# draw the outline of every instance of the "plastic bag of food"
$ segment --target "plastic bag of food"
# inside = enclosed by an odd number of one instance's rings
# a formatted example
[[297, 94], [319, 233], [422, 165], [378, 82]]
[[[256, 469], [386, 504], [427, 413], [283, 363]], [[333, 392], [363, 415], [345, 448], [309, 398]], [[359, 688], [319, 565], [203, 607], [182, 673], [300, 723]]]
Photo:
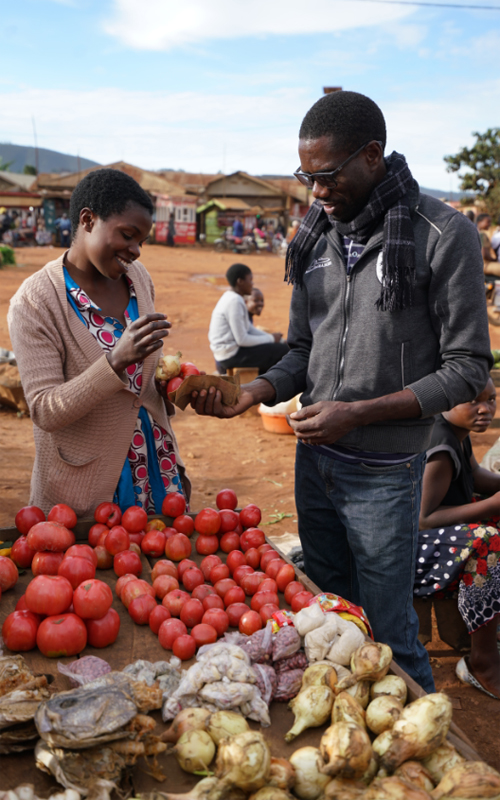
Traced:
[[294, 669], [279, 674], [278, 677], [277, 686], [273, 698], [274, 700], [283, 702], [291, 699], [297, 695], [301, 689], [302, 679], [305, 669]]
[[91, 656], [85, 656], [66, 665], [58, 662], [57, 666], [60, 673], [68, 676], [71, 687], [77, 687], [88, 683], [112, 671], [108, 662], [98, 657], [90, 655]]
[[285, 658], [278, 661], [274, 662], [273, 666], [277, 674], [296, 669], [306, 669], [308, 665], [307, 657], [303, 651], [299, 651], [293, 655]]
[[303, 637], [312, 630], [322, 626], [326, 619], [326, 615], [320, 604], [316, 602], [302, 609], [295, 615], [294, 624], [299, 635]]
[[272, 661], [277, 661], [292, 655], [300, 649], [301, 645], [301, 638], [295, 627], [288, 626], [286, 627], [282, 627], [274, 636], [272, 648]]
[[273, 646], [273, 633], [272, 624], [269, 620], [265, 628], [257, 631], [247, 638], [245, 642], [241, 644], [241, 647], [249, 657], [252, 663], [258, 662], [263, 663], [268, 662], [272, 660]]
[[306, 634], [304, 642], [305, 652], [309, 662], [319, 661], [324, 659], [329, 651], [337, 634], [337, 614], [328, 614], [324, 624], [320, 627], [313, 630]]
[[349, 666], [353, 652], [363, 645], [365, 641], [365, 636], [357, 625], [337, 615], [337, 628], [338, 634], [335, 638], [331, 647], [327, 653], [326, 658], [331, 661], [345, 666]]
[[257, 678], [256, 684], [264, 701], [269, 705], [269, 704], [273, 698], [278, 681], [277, 674], [273, 667], [267, 664], [261, 664], [257, 663], [253, 665], [253, 669]]

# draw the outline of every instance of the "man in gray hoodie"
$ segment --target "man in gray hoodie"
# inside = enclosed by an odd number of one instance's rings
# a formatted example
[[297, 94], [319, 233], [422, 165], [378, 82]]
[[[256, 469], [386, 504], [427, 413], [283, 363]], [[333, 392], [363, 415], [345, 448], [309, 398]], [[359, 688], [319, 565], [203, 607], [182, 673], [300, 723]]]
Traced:
[[[335, 592], [365, 607], [377, 640], [389, 643], [399, 664], [428, 692], [435, 688], [427, 655], [418, 638], [418, 622], [412, 602], [422, 475], [435, 414], [472, 399], [486, 386], [491, 360], [485, 302], [481, 251], [477, 231], [468, 219], [434, 198], [421, 194], [403, 155], [395, 152], [384, 158], [386, 131], [383, 113], [371, 99], [352, 91], [327, 94], [312, 107], [304, 119], [299, 134], [300, 169], [294, 175], [311, 190], [315, 200], [289, 248], [286, 267], [288, 280], [294, 284], [288, 338], [290, 352], [261, 378], [243, 387], [237, 407], [222, 406], [219, 392], [201, 392], [191, 403], [199, 413], [231, 418], [259, 401], [272, 405], [302, 393], [303, 409], [290, 417], [298, 441], [296, 460], [296, 501], [307, 575], [324, 591]], [[440, 554], [440, 543], [429, 544]]]

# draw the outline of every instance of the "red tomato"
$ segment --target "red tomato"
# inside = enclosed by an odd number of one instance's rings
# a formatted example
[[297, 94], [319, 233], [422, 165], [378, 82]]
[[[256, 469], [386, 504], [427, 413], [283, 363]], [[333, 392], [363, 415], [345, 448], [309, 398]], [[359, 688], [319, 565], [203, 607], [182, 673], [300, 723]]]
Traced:
[[142, 562], [139, 554], [130, 550], [125, 550], [115, 555], [113, 562], [114, 573], [119, 577], [123, 575], [133, 573], [139, 576], [142, 572]]
[[239, 566], [234, 570], [233, 575], [234, 580], [236, 581], [238, 585], [241, 585], [241, 581], [244, 575], [251, 574], [254, 572], [253, 568], [246, 564], [244, 564]]
[[231, 604], [227, 606], [226, 611], [229, 621], [230, 627], [238, 627], [239, 621], [242, 615], [249, 611], [249, 607], [244, 603], [240, 602], [236, 602]]
[[219, 512], [221, 523], [219, 533], [219, 535], [228, 532], [234, 531], [239, 521], [239, 515], [234, 511], [230, 509], [223, 509]]
[[195, 587], [192, 592], [192, 597], [201, 601], [206, 597], [210, 595], [216, 595], [215, 589], [211, 586], [204, 584]]
[[166, 528], [162, 529], [162, 533], [164, 534], [166, 539], [170, 538], [172, 536], [177, 534], [178, 532], [175, 528], [171, 527], [164, 527]]
[[182, 514], [174, 519], [173, 523], [173, 527], [176, 531], [184, 534], [189, 537], [193, 534], [194, 530], [194, 521], [188, 514]]
[[133, 543], [134, 544], [138, 547], [139, 553], [140, 555], [141, 550], [140, 546], [144, 537], [145, 533], [144, 532], [140, 532], [138, 533], [129, 533], [130, 547]]
[[27, 543], [27, 537], [23, 535], [14, 541], [11, 552], [11, 558], [18, 568], [25, 569], [30, 567], [36, 552], [29, 547]]
[[193, 567], [197, 568], [197, 564], [191, 559], [186, 558], [181, 560], [177, 569], [178, 573], [177, 577], [178, 577], [179, 581], [182, 581], [185, 572]]
[[22, 535], [26, 535], [34, 524], [45, 521], [46, 518], [44, 512], [39, 508], [35, 506], [28, 506], [20, 509], [17, 513], [15, 519], [15, 526]]
[[147, 533], [146, 533], [141, 542], [141, 549], [144, 554], [153, 557], [159, 557], [163, 555], [165, 551], [166, 538], [163, 531], [153, 530]]
[[196, 599], [190, 598], [192, 599], [187, 600], [183, 606], [180, 613], [180, 618], [189, 629], [200, 623], [205, 612], [201, 601]]
[[220, 540], [220, 548], [223, 552], [228, 553], [239, 549], [240, 545], [240, 537], [236, 532], [232, 531], [223, 534]]
[[174, 655], [183, 661], [189, 660], [195, 655], [197, 646], [194, 638], [188, 634], [183, 634], [176, 638], [172, 644], [172, 648]]
[[154, 519], [149, 521], [145, 527], [145, 531], [146, 533], [152, 530], [159, 530], [163, 531], [166, 527], [165, 523], [159, 519]]
[[163, 559], [156, 562], [152, 570], [151, 574], [151, 578], [153, 582], [159, 575], [165, 574], [170, 575], [175, 578], [177, 578], [177, 568], [173, 562], [165, 559]]
[[250, 547], [252, 548], [247, 549], [245, 553], [246, 563], [256, 570], [259, 565], [261, 557], [258, 551], [255, 547]]
[[168, 619], [161, 623], [158, 632], [158, 639], [161, 646], [165, 649], [172, 649], [172, 645], [176, 638], [187, 633], [187, 629], [183, 622], [179, 619]]
[[239, 630], [242, 634], [251, 635], [262, 628], [262, 620], [259, 613], [253, 610], [248, 610], [240, 617], [238, 625]]
[[6, 647], [10, 650], [20, 652], [31, 650], [36, 646], [36, 636], [40, 620], [38, 616], [29, 610], [16, 610], [6, 617], [2, 626], [2, 636]]
[[162, 503], [162, 514], [167, 517], [175, 518], [185, 513], [186, 505], [186, 501], [182, 493], [172, 492], [167, 494]]
[[229, 578], [230, 574], [229, 569], [226, 564], [221, 563], [213, 566], [210, 572], [210, 581], [214, 584], [223, 579]]
[[153, 597], [155, 596], [155, 592], [153, 588], [147, 581], [140, 579], [135, 579], [134, 581], [130, 581], [125, 584], [121, 591], [120, 599], [128, 610], [130, 603], [134, 598], [146, 593]]
[[232, 574], [237, 567], [242, 565], [246, 565], [246, 558], [244, 554], [239, 550], [235, 550], [230, 552], [227, 557], [226, 563]]
[[265, 570], [266, 575], [270, 578], [275, 580], [277, 575], [277, 574], [285, 563], [280, 557], [279, 559], [274, 559], [270, 561]]
[[28, 610], [26, 603], [25, 594], [23, 594], [16, 603], [15, 610]]
[[155, 594], [158, 599], [163, 600], [164, 596], [175, 589], [179, 589], [179, 583], [177, 579], [170, 575], [159, 575], [153, 582], [153, 587]]
[[195, 528], [198, 533], [208, 535], [213, 535], [218, 533], [221, 525], [221, 520], [219, 512], [209, 508], [205, 508], [196, 515], [195, 522]]
[[58, 569], [58, 574], [68, 579], [73, 589], [76, 589], [81, 582], [95, 577], [96, 569], [95, 565], [86, 558], [74, 557], [65, 557]]
[[259, 572], [253, 572], [253, 573], [243, 576], [240, 583], [241, 587], [245, 592], [246, 595], [250, 596], [254, 594], [258, 591], [261, 584], [265, 578], [265, 573]]
[[290, 605], [292, 600], [293, 596], [299, 592], [304, 591], [304, 587], [299, 581], [295, 580], [290, 583], [286, 586], [284, 593], [285, 600], [288, 605]]
[[229, 626], [229, 619], [227, 613], [222, 609], [213, 608], [206, 611], [203, 616], [202, 623], [211, 625], [216, 631], [218, 637], [221, 637], [226, 631]]
[[39, 614], [48, 615], [60, 614], [68, 610], [73, 598], [73, 589], [70, 582], [64, 576], [42, 575], [37, 575], [28, 585], [25, 592], [26, 604], [29, 610]]
[[126, 552], [131, 552], [136, 554], [140, 558], [142, 552], [140, 546], [135, 543], [135, 542], [131, 541], [129, 548], [129, 551], [123, 551]]
[[216, 642], [217, 638], [217, 633], [213, 626], [205, 623], [201, 623], [194, 626], [191, 631], [191, 635], [195, 641], [198, 648], [206, 644], [211, 644]]
[[245, 600], [245, 591], [239, 586], [235, 585], [225, 592], [223, 597], [226, 608], [230, 605], [236, 603], [243, 603]]
[[282, 558], [276, 551], [272, 550], [268, 551], [261, 556], [261, 570], [266, 571], [268, 564], [273, 560]]
[[211, 570], [215, 565], [222, 563], [221, 559], [218, 555], [210, 554], [201, 561], [200, 567], [203, 573], [206, 580], [210, 580], [210, 576]]
[[153, 610], [157, 605], [156, 600], [147, 594], [145, 594], [133, 599], [130, 604], [128, 610], [129, 614], [135, 623], [139, 625], [144, 625], [148, 624], [150, 615]]
[[34, 576], [45, 574], [46, 575], [58, 575], [58, 569], [64, 558], [64, 552], [36, 552], [31, 565], [32, 572]]
[[156, 607], [152, 610], [150, 615], [148, 624], [153, 633], [157, 635], [160, 627], [162, 623], [166, 620], [171, 618], [170, 612], [162, 605], [156, 605]]
[[113, 527], [120, 524], [122, 517], [122, 512], [118, 505], [110, 502], [104, 502], [99, 504], [94, 513], [94, 518], [97, 523], [104, 524], [109, 528]]
[[37, 551], [48, 551], [59, 552], [64, 551], [73, 544], [73, 534], [67, 528], [56, 522], [40, 522], [34, 525], [30, 530], [27, 536], [27, 543], [30, 548]]
[[202, 555], [214, 554], [218, 549], [219, 547], [219, 538], [215, 535], [208, 535], [200, 534], [196, 541], [196, 549], [199, 554]]
[[184, 586], [188, 592], [192, 592], [196, 587], [204, 584], [204, 578], [203, 574], [199, 568], [195, 567], [189, 569], [184, 572], [182, 581]]
[[251, 548], [257, 548], [265, 543], [265, 535], [263, 531], [257, 528], [248, 528], [240, 537], [240, 543], [241, 549], [245, 552]]
[[[104, 582], [94, 578], [84, 582], [79, 585], [74, 592], [73, 597], [73, 605], [76, 614], [83, 619], [101, 619], [107, 612], [111, 606], [113, 599], [112, 592], [109, 586]], [[129, 582], [128, 586], [132, 585]]]
[[64, 614], [49, 616], [41, 622], [38, 628], [36, 643], [43, 655], [47, 657], [63, 657], [77, 655], [85, 648], [87, 641], [87, 630], [83, 621], [76, 614], [68, 613]]
[[137, 576], [131, 573], [129, 574], [125, 574], [118, 578], [115, 587], [115, 592], [119, 599], [121, 597], [121, 593], [126, 584], [133, 580], [137, 580]]
[[267, 578], [260, 584], [259, 591], [269, 591], [274, 593], [278, 593], [278, 588], [275, 580]]
[[88, 541], [90, 546], [95, 547], [98, 543], [100, 537], [105, 531], [105, 533], [109, 532], [109, 528], [105, 525], [100, 523], [97, 523], [90, 528], [88, 536]]
[[108, 534], [110, 530], [107, 526], [102, 526], [104, 527], [104, 531], [102, 532], [97, 540], [97, 545], [96, 543], [95, 547], [105, 547], [105, 542]]
[[104, 546], [109, 553], [114, 556], [121, 552], [129, 549], [130, 543], [129, 532], [121, 525], [115, 526], [110, 529], [104, 541]]
[[182, 362], [181, 365], [180, 375], [183, 379], [191, 375], [201, 375], [200, 370], [191, 362]]
[[144, 509], [138, 506], [131, 506], [122, 514], [122, 524], [129, 533], [136, 533], [142, 531], [148, 523], [147, 513]]
[[257, 548], [260, 555], [262, 556], [264, 552], [270, 551], [274, 549], [272, 547], [269, 543], [265, 542], [265, 543], [261, 545]]
[[163, 606], [168, 609], [172, 617], [179, 617], [183, 606], [190, 598], [191, 600], [189, 593], [179, 589], [175, 589], [165, 595], [162, 601]]
[[216, 504], [218, 509], [229, 509], [234, 510], [237, 506], [237, 498], [236, 494], [233, 490], [229, 489], [223, 489], [217, 494], [216, 499]]
[[165, 545], [165, 555], [170, 559], [174, 561], [179, 561], [190, 556], [192, 551], [191, 543], [188, 537], [181, 533], [179, 533], [167, 539]]
[[289, 564], [285, 564], [279, 571], [276, 577], [276, 581], [279, 591], [284, 592], [287, 585], [295, 580], [295, 571], [293, 566]]
[[75, 511], [65, 504], [56, 504], [50, 511], [47, 517], [47, 521], [58, 522], [66, 528], [70, 529], [74, 528], [77, 522], [77, 517]]
[[97, 564], [97, 557], [94, 550], [91, 546], [84, 544], [74, 544], [65, 552], [64, 557], [65, 559], [71, 557], [78, 557], [85, 558], [91, 562], [95, 567]]
[[219, 595], [215, 594], [213, 595], [209, 595], [205, 597], [202, 601], [203, 606], [205, 610], [208, 610], [214, 608], [224, 609], [224, 603], [222, 599]]
[[292, 597], [291, 604], [292, 612], [296, 613], [308, 605], [309, 601], [315, 596], [311, 592], [307, 591], [299, 592]]
[[271, 604], [279, 606], [279, 601], [278, 594], [273, 592], [263, 591], [258, 590], [252, 597], [251, 604], [251, 608], [256, 611], [260, 611], [263, 605]]
[[241, 524], [246, 528], [257, 526], [261, 520], [261, 511], [257, 506], [253, 504], [249, 504], [240, 511], [239, 516]]
[[98, 561], [97, 568], [103, 570], [110, 569], [113, 565], [113, 557], [106, 549], [104, 545], [98, 545], [95, 547], [95, 551]]
[[85, 621], [87, 632], [87, 641], [88, 645], [98, 648], [102, 648], [114, 643], [118, 635], [120, 627], [120, 619], [119, 615], [115, 609], [110, 608], [105, 616], [100, 619], [89, 619]]
[[172, 378], [168, 381], [166, 389], [167, 395], [177, 390], [182, 383], [183, 379], [180, 375]]
[[214, 588], [218, 595], [223, 598], [224, 602], [226, 593], [231, 589], [235, 588], [239, 588], [236, 583], [232, 578], [227, 577], [219, 580], [214, 584]]
[[268, 620], [273, 616], [273, 614], [279, 611], [279, 607], [274, 604], [266, 604], [261, 607], [259, 611], [263, 624], [266, 625]]

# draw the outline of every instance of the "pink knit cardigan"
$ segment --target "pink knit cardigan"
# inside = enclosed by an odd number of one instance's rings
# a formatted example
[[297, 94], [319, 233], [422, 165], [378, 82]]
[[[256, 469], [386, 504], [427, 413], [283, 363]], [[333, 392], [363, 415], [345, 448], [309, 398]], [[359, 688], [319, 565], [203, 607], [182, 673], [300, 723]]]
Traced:
[[[140, 406], [144, 406], [171, 437], [182, 476], [184, 469], [164, 402], [155, 388], [154, 373], [159, 353], [152, 354], [144, 361], [140, 396], [135, 395], [112, 369], [101, 347], [68, 304], [61, 256], [27, 279], [12, 298], [8, 314], [9, 330], [33, 424], [36, 453], [32, 476], [30, 503], [48, 512], [55, 503], [66, 503], [74, 509], [78, 517], [92, 516], [95, 508], [100, 502], [112, 500], [131, 442]], [[140, 262], [133, 262], [128, 273], [134, 285], [140, 316], [154, 311], [154, 286], [148, 273]]]

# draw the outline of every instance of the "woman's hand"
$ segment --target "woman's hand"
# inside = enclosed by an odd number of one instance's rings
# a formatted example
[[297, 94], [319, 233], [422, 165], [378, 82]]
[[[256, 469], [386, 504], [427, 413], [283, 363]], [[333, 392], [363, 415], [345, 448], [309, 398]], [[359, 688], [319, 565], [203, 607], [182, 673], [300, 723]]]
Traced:
[[172, 326], [163, 313], [155, 312], [141, 317], [126, 328], [114, 348], [107, 355], [108, 362], [114, 371], [119, 374], [132, 364], [143, 361], [154, 352], [162, 348], [163, 340], [168, 334], [168, 329]]

